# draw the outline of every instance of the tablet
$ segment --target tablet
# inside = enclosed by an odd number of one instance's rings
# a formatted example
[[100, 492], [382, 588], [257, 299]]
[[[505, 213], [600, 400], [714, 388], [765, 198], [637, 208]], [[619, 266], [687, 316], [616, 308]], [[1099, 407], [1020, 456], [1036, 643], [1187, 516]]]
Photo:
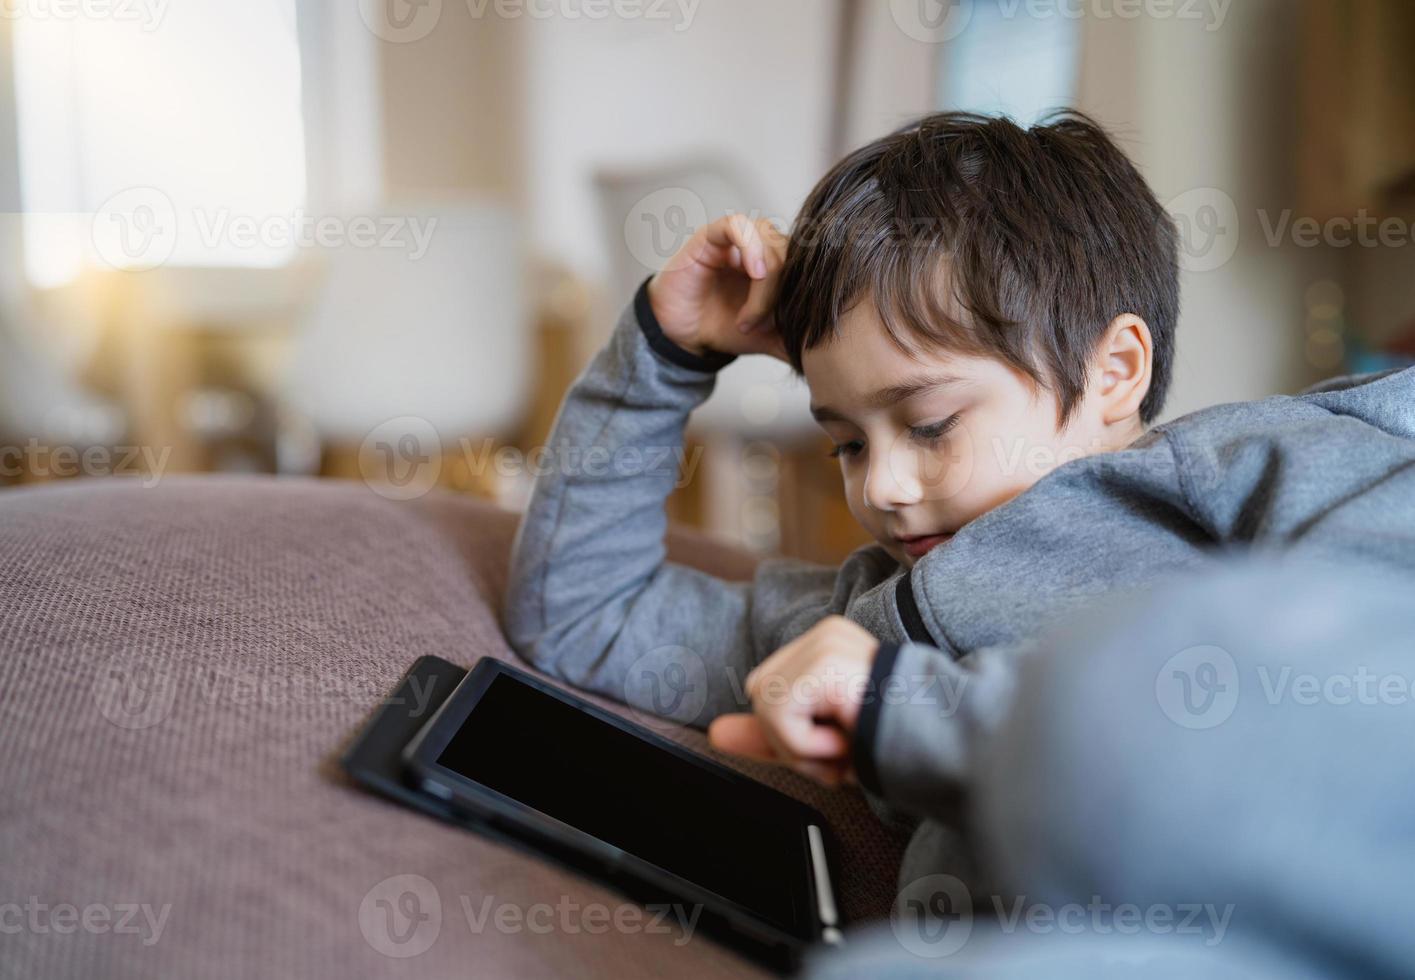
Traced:
[[812, 808], [497, 660], [483, 659], [471, 670], [404, 751], [404, 762], [422, 789], [498, 829], [539, 841], [558, 852], [571, 849], [617, 877], [628, 873], [657, 894], [692, 903], [756, 939], [799, 949], [818, 942], [839, 943], [841, 925], [833, 897], [824, 820]]

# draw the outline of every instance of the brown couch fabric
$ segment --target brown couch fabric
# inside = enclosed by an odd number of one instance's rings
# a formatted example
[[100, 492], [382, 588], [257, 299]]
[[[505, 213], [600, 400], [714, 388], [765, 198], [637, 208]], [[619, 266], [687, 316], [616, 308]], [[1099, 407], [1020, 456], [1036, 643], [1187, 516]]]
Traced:
[[[496, 621], [515, 515], [465, 498], [436, 494], [408, 504], [386, 501], [359, 484], [246, 478], [190, 478], [146, 489], [125, 480], [75, 482], [0, 492], [0, 924], [24, 923], [0, 935], [0, 977], [339, 976], [738, 976], [755, 968], [705, 937], [629, 929], [590, 933], [578, 912], [588, 903], [623, 906], [617, 894], [536, 859], [364, 793], [348, 782], [335, 763], [353, 733], [418, 654], [436, 654], [466, 666], [483, 656], [513, 659]], [[831, 792], [770, 767], [742, 766], [751, 774], [825, 811], [841, 843], [840, 904], [854, 920], [887, 914], [903, 841], [880, 826], [856, 792]], [[421, 875], [434, 887], [443, 919], [429, 948], [412, 958], [389, 958], [361, 927], [360, 906], [380, 882], [398, 875]], [[669, 556], [732, 578], [751, 575], [752, 557], [690, 533], [672, 533]], [[91, 926], [65, 931], [52, 906], [99, 907]], [[553, 929], [543, 933], [514, 918], [540, 902], [557, 907]], [[140, 913], [115, 931], [127, 909], [145, 905], [154, 916], [170, 905], [159, 939]], [[510, 916], [474, 931], [466, 907], [480, 920], [487, 900]], [[671, 737], [706, 751], [701, 733], [674, 729]]]

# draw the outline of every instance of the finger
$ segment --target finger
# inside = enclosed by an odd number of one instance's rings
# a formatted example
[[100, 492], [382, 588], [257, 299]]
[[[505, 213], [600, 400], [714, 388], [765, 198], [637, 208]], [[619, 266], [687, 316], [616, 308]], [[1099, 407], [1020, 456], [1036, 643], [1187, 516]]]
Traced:
[[753, 282], [746, 301], [738, 316], [739, 329], [747, 332], [769, 315], [776, 302], [786, 250], [785, 239], [770, 221], [763, 219], [756, 223], [756, 230], [763, 244], [763, 255], [765, 260], [766, 274]]
[[732, 268], [740, 271], [741, 254], [735, 246], [718, 244], [708, 240], [701, 230], [695, 236], [695, 240], [685, 247], [692, 262], [713, 269]]
[[[760, 714], [753, 714], [749, 716], [754, 724], [754, 730], [745, 730], [739, 733], [743, 739], [743, 747], [754, 753], [751, 757], [784, 765], [791, 765], [796, 760], [791, 750], [784, 744], [775, 728]], [[748, 742], [747, 737], [754, 741]]]
[[849, 757], [849, 737], [839, 728], [829, 724], [820, 724], [802, 711], [804, 706], [785, 705], [773, 708], [758, 709], [756, 715], [765, 729], [766, 737], [786, 759], [841, 759]]
[[709, 726], [708, 733], [710, 744], [721, 751], [736, 755], [772, 762], [781, 762], [766, 736], [765, 732], [757, 718], [749, 713], [738, 713], [718, 716]]
[[778, 296], [780, 279], [780, 266], [774, 257], [767, 261], [767, 273], [763, 278], [752, 280], [746, 300], [738, 313], [737, 322], [740, 331], [747, 332], [771, 314]]
[[722, 246], [736, 246], [741, 250], [744, 271], [752, 278], [757, 279], [765, 277], [767, 273], [766, 246], [763, 236], [755, 224], [746, 215], [734, 214], [714, 221], [705, 227], [705, 239], [711, 244]]
[[[771, 747], [762, 728], [754, 716], [746, 714], [720, 715], [708, 728], [709, 739], [714, 748], [727, 753], [764, 762], [781, 765], [786, 763]], [[837, 787], [854, 781], [853, 769], [846, 763], [828, 760], [795, 760], [790, 762], [788, 768], [830, 787]]]

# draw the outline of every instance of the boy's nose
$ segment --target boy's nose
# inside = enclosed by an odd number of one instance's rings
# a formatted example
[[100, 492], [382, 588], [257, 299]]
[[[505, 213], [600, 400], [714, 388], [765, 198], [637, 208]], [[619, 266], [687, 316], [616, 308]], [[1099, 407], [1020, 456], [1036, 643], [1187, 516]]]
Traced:
[[915, 470], [915, 463], [909, 452], [887, 451], [871, 457], [864, 487], [864, 501], [867, 506], [878, 511], [894, 511], [900, 507], [917, 503], [922, 499], [921, 489]]

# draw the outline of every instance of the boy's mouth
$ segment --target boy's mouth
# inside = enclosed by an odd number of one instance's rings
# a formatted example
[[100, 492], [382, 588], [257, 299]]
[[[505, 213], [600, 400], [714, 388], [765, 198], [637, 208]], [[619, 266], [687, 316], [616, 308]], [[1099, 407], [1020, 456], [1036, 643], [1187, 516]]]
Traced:
[[916, 558], [920, 557], [934, 547], [947, 541], [953, 536], [952, 532], [942, 532], [942, 533], [896, 537], [896, 539], [910, 557]]

